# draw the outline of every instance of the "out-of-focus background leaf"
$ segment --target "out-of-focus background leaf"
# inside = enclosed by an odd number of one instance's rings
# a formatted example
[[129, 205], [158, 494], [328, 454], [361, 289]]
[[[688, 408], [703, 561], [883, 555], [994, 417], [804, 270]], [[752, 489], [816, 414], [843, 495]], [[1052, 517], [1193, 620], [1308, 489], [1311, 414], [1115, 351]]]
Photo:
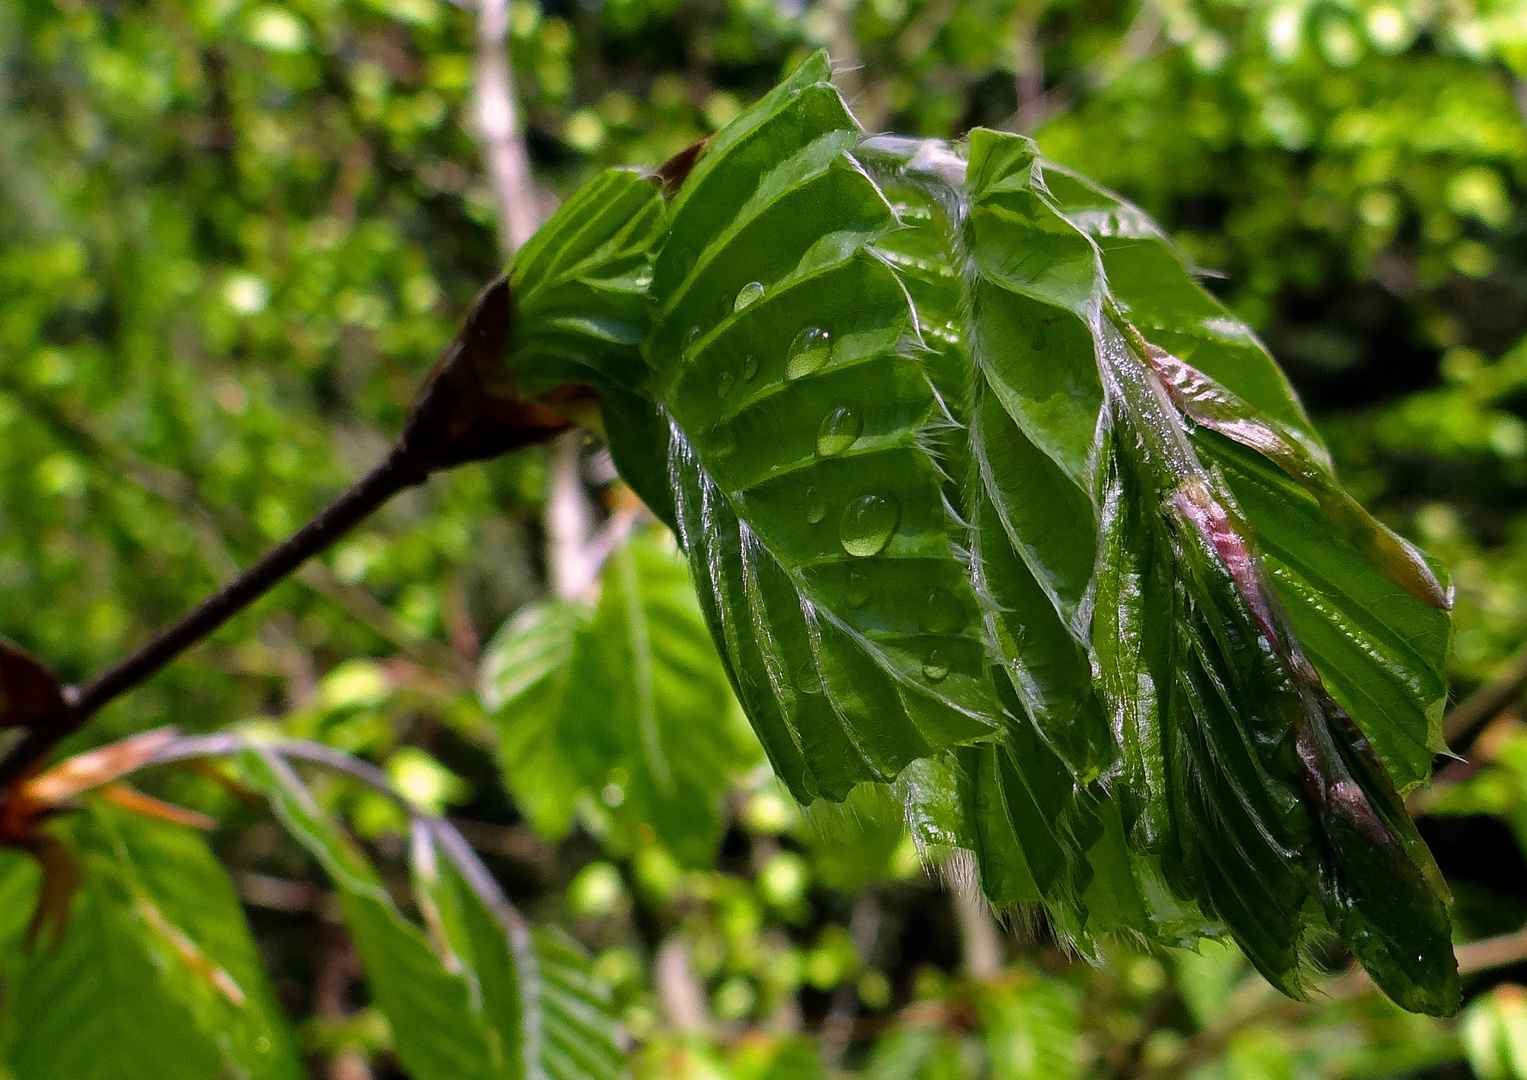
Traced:
[[[380, 764], [415, 801], [452, 815], [526, 913], [580, 939], [637, 1045], [632, 1071], [660, 1077], [816, 1078], [840, 1068], [874, 1077], [1223, 1076], [1527, 1076], [1520, 928], [1527, 917], [1527, 740], [1515, 697], [1412, 804], [1452, 886], [1462, 941], [1494, 942], [1496, 966], [1467, 977], [1461, 1021], [1411, 1018], [1343, 983], [1314, 1008], [1281, 1003], [1230, 949], [1171, 956], [1110, 944], [1099, 968], [1065, 957], [1033, 919], [1005, 929], [924, 871], [892, 808], [872, 792], [802, 814], [767, 772], [708, 661], [682, 572], [660, 532], [645, 534], [572, 595], [547, 584], [566, 557], [558, 498], [581, 495], [591, 549], [630, 511], [600, 445], [567, 443], [444, 475], [405, 497], [149, 686], [113, 707], [78, 745], [166, 722], [201, 731], [230, 725], [317, 739]], [[210, 0], [110, 5], [22, 0], [0, 7], [0, 631], [78, 680], [144, 638], [297, 525], [380, 455], [472, 294], [501, 268], [494, 195], [473, 130], [477, 10], [436, 0]], [[1159, 219], [1219, 297], [1260, 332], [1293, 379], [1348, 486], [1378, 517], [1449, 567], [1458, 594], [1450, 678], [1455, 700], [1506, 670], [1527, 639], [1527, 14], [1518, 0], [1288, 2], [1147, 0], [515, 0], [507, 6], [508, 43], [540, 217], [606, 165], [653, 165], [734, 117], [818, 46], [829, 48], [850, 106], [869, 129], [956, 138], [976, 124], [1032, 133], [1048, 156], [1120, 191]], [[268, 816], [200, 773], [157, 772], [145, 786], [222, 819], [211, 840], [246, 911], [280, 1016], [246, 1010], [225, 1053], [265, 1037], [316, 1076], [400, 1076], [410, 1034], [388, 1027], [318, 867]], [[200, 1024], [228, 1001], [152, 966], [139, 895], [179, 926], [168, 884], [129, 874], [130, 859], [78, 902], [161, 1028]], [[493, 676], [538, 612], [559, 611], [569, 659], [542, 652], [550, 680], [594, 664], [579, 693], [614, 693], [636, 662], [630, 596], [644, 597], [655, 714], [610, 703], [611, 741], [563, 755], [557, 741], [603, 718], [567, 709], [568, 694]], [[314, 778], [316, 798], [356, 832], [395, 896], [406, 897], [406, 825], [394, 806], [346, 781]], [[35, 875], [0, 861], [0, 939], [8, 988], [66, 975], [71, 956], [18, 949]], [[200, 930], [252, 1002], [248, 941], [235, 923]], [[135, 849], [92, 814], [71, 824], [97, 862]], [[538, 695], [541, 729], [503, 736], [515, 689]], [[29, 1056], [12, 1013], [0, 1042], [16, 1080], [38, 1075]], [[148, 830], [138, 841], [202, 865], [205, 854]], [[69, 1031], [107, 1041], [112, 1017]], [[91, 983], [66, 979], [77, 1004]]]

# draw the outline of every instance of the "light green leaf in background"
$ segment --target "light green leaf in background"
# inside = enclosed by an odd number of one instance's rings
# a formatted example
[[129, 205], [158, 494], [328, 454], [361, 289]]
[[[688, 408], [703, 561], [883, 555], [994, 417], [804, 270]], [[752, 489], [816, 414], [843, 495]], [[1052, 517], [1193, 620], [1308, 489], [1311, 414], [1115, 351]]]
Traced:
[[[202, 1078], [223, 1073], [263, 1080], [293, 1080], [304, 1075], [293, 1036], [265, 974], [231, 883], [202, 838], [188, 828], [145, 819], [103, 804], [92, 804], [88, 812], [70, 822], [68, 836], [79, 857], [84, 882], [59, 948], [41, 946], [17, 961], [21, 948], [7, 949], [13, 979], [0, 1047], [14, 1075], [29, 1078]], [[17, 888], [13, 911], [30, 912], [33, 898]], [[33, 876], [14, 869], [5, 879], [8, 886]]]
[[993, 1080], [1068, 1080], [1081, 1075], [1080, 1017], [1078, 995], [1066, 984], [1019, 974], [1010, 981], [981, 988], [976, 1002], [983, 1026], [983, 1045]]
[[572, 689], [572, 663], [576, 642], [590, 614], [578, 603], [549, 599], [524, 606], [495, 636], [484, 651], [479, 688], [480, 698], [493, 716], [499, 733], [498, 754], [503, 776], [521, 811], [541, 835], [556, 840], [566, 835], [573, 822], [578, 796], [590, 785], [604, 778], [583, 729], [596, 725], [594, 717], [569, 715], [567, 705]]
[[1504, 984], [1471, 1002], [1462, 1017], [1460, 1033], [1470, 1068], [1479, 1080], [1523, 1080], [1527, 1075], [1527, 990], [1516, 984]]
[[475, 1005], [473, 992], [458, 963], [452, 971], [432, 949], [427, 934], [404, 917], [373, 866], [361, 851], [326, 818], [289, 764], [270, 752], [247, 752], [242, 759], [242, 774], [251, 787], [267, 796], [284, 828], [324, 867], [338, 894], [348, 930], [360, 956], [374, 1001], [389, 1021], [396, 1050], [406, 1069], [418, 1080], [444, 1080], [448, 1077], [495, 1079], [523, 1076], [523, 1062], [512, 1054], [519, 1041], [492, 1026], [500, 1017], [485, 1018]]
[[707, 866], [721, 837], [720, 802], [730, 782], [756, 762], [756, 745], [739, 722], [735, 702], [704, 624], [683, 561], [654, 534], [629, 540], [609, 554], [598, 608], [590, 614], [574, 603], [547, 600], [518, 614], [488, 647], [481, 692], [500, 729], [500, 761], [509, 787], [529, 819], [547, 838], [560, 839], [569, 829], [580, 796], [592, 799], [632, 844], [644, 824], [686, 865]]
[[[472, 1009], [485, 1020], [490, 1050], [498, 1061], [517, 1063], [527, 1077], [549, 1080], [613, 1080], [622, 1073], [624, 1054], [607, 991], [592, 978], [589, 961], [579, 945], [552, 931], [530, 927], [502, 902], [491, 908], [425, 826], [414, 828], [412, 859], [417, 899], [445, 965], [467, 981]], [[507, 1075], [522, 1075], [510, 1068]]]
[[[347, 927], [359, 953], [374, 1000], [388, 1020], [399, 1058], [415, 1080], [480, 1077], [490, 1080], [600, 1080], [618, 1075], [621, 1053], [607, 998], [590, 976], [586, 958], [570, 943], [553, 947], [535, 936], [504, 903], [491, 879], [468, 884], [460, 861], [427, 819], [416, 819], [412, 856], [417, 899], [427, 925], [423, 929], [404, 917], [371, 862], [324, 817], [292, 768], [273, 751], [245, 752], [240, 759], [246, 782], [269, 797], [280, 821], [326, 870], [339, 895]], [[468, 849], [466, 859], [481, 870]]]

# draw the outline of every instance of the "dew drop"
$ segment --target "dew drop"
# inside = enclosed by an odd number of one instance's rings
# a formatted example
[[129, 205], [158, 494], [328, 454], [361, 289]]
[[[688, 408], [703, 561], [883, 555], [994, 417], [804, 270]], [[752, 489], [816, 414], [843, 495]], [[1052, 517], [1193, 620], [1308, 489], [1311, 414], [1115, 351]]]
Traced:
[[763, 297], [765, 292], [765, 287], [761, 282], [753, 281], [744, 286], [736, 296], [733, 306], [733, 312], [740, 312]]
[[936, 683], [942, 681], [950, 674], [951, 666], [945, 654], [940, 650], [936, 648], [928, 653], [922, 666], [922, 673], [927, 680]]
[[723, 371], [719, 377], [717, 383], [717, 387], [718, 397], [725, 398], [731, 391], [735, 383], [735, 376], [729, 371]]
[[856, 557], [871, 557], [883, 551], [890, 541], [899, 522], [900, 507], [890, 498], [877, 495], [865, 495], [846, 506], [840, 521], [840, 542], [847, 553]]
[[924, 619], [924, 627], [929, 633], [944, 634], [955, 633], [963, 629], [967, 623], [967, 617], [958, 600], [950, 592], [938, 587], [933, 587], [928, 594]]
[[801, 692], [810, 695], [821, 694], [823, 690], [820, 675], [814, 662], [806, 662], [798, 669], [795, 677], [796, 683]]
[[693, 355], [702, 333], [698, 325], [689, 329], [684, 336], [681, 348], [681, 357], [687, 360]]
[[868, 576], [859, 569], [851, 569], [848, 575], [845, 593], [847, 604], [852, 608], [861, 608], [869, 601], [872, 591]]
[[858, 438], [862, 430], [862, 420], [858, 409], [852, 406], [841, 406], [834, 409], [823, 421], [819, 429], [816, 444], [817, 455], [823, 457], [835, 456], [848, 450]]
[[806, 489], [805, 515], [807, 522], [814, 525], [823, 521], [826, 516], [826, 505], [815, 487]]
[[750, 381], [756, 376], [758, 369], [758, 362], [755, 356], [750, 355], [745, 358], [742, 367], [742, 377], [744, 381]]
[[786, 379], [797, 379], [814, 372], [826, 365], [831, 357], [831, 336], [829, 332], [817, 327], [808, 327], [799, 333], [790, 347], [786, 368]]

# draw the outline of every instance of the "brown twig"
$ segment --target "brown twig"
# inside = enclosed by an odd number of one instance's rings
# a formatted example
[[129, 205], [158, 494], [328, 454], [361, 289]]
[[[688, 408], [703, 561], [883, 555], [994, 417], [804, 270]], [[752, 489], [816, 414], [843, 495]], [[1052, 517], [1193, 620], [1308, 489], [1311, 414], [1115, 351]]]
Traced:
[[[182, 513], [199, 540], [197, 547], [216, 578], [223, 583], [237, 577], [240, 568], [229, 550], [231, 539], [243, 545], [265, 542], [255, 525], [237, 509], [212, 505], [204, 496], [195, 478], [143, 458], [100, 435], [88, 424], [0, 372], [0, 390], [18, 399], [28, 416], [112, 479], [124, 478], [143, 491], [163, 500]], [[476, 671], [450, 648], [412, 633], [393, 612], [365, 590], [342, 582], [321, 562], [307, 562], [294, 574], [295, 579], [392, 643], [404, 655], [421, 664], [447, 672], [464, 685], [470, 685]]]
[[[821, 1029], [821, 1053], [823, 1062], [831, 1069], [839, 1068], [850, 1046], [854, 1033], [858, 1001], [858, 989], [853, 981], [845, 981], [834, 993], [830, 1009]], [[854, 905], [849, 924], [849, 933], [861, 961], [867, 964], [874, 963], [882, 920], [880, 898], [876, 889], [871, 886], [863, 889]]]
[[478, 294], [457, 335], [443, 353], [410, 412], [404, 431], [383, 461], [299, 531], [173, 625], [83, 687], [69, 691], [66, 710], [55, 721], [32, 728], [0, 758], [0, 791], [9, 787], [106, 704], [153, 676], [183, 651], [205, 638], [359, 523], [397, 493], [426, 480], [432, 473], [470, 462], [485, 460], [549, 438], [571, 425], [549, 402], [562, 400], [561, 390], [538, 400], [525, 400], [505, 391], [492, 392], [487, 388], [505, 349], [513, 318], [507, 279], [499, 278]]
[[985, 899], [974, 889], [954, 885], [949, 890], [958, 928], [965, 975], [976, 980], [988, 980], [998, 976], [1004, 967], [1004, 952], [1001, 933]]
[[595, 527], [593, 506], [580, 475], [582, 435], [574, 430], [563, 435], [553, 444], [547, 498], [544, 513], [546, 541], [546, 568], [552, 594], [560, 599], [571, 600], [586, 599], [596, 580], [598, 571], [591, 564], [589, 556], [590, 537]]
[[313, 555], [327, 548], [401, 490], [422, 482], [429, 473], [399, 445], [387, 458], [293, 536], [269, 552], [250, 569], [196, 607], [190, 613], [82, 687], [71, 689], [68, 714], [59, 722], [33, 729], [0, 760], [0, 788], [8, 787], [33, 764], [82, 727], [101, 707], [153, 676], [179, 655], [248, 607]]
[[675, 930], [658, 948], [653, 963], [653, 979], [663, 1017], [671, 1029], [682, 1034], [704, 1034], [711, 1029], [712, 1023], [703, 986], [694, 970], [690, 945], [681, 932]]
[[1019, 5], [1012, 18], [1012, 42], [1015, 66], [1015, 85], [1017, 109], [1008, 122], [1012, 129], [1020, 133], [1030, 133], [1043, 121], [1050, 106], [1044, 87], [1043, 53], [1038, 41], [1038, 24], [1043, 10], [1032, 6]]

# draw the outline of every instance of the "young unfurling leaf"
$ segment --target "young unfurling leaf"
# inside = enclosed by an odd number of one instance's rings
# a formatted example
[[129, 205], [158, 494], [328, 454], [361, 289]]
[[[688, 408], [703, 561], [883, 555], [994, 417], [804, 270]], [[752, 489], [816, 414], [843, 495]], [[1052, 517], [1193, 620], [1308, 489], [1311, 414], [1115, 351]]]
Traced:
[[644, 371], [612, 359], [589, 383], [619, 384], [644, 406], [606, 411], [605, 421], [650, 490], [655, 455], [667, 453], [664, 517], [670, 497], [710, 629], [742, 704], [780, 774], [800, 798], [842, 798], [855, 783], [898, 777], [917, 836], [971, 850], [993, 903], [1041, 902], [1058, 931], [1078, 945], [1120, 926], [1175, 945], [1200, 934], [1228, 933], [1277, 987], [1301, 994], [1300, 958], [1324, 918], [1394, 999], [1415, 1010], [1448, 1013], [1458, 1004], [1444, 888], [1398, 797], [1426, 777], [1444, 688], [1448, 590], [1430, 564], [1345, 494], [1283, 377], [1251, 333], [1198, 287], [1148, 216], [1041, 158], [1028, 139], [977, 130], [962, 149], [919, 140], [861, 139], [817, 57], [695, 153], [664, 187], [670, 201], [653, 240]]

